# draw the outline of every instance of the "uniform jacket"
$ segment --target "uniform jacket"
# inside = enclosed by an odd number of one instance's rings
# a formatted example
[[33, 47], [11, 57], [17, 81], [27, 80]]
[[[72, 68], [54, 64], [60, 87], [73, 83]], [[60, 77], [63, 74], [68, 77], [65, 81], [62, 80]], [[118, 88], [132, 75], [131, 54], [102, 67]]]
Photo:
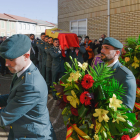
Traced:
[[41, 40], [38, 40], [36, 43], [36, 45], [38, 49], [39, 53], [38, 51], [38, 61], [42, 62], [43, 58], [43, 53], [45, 46], [45, 42]]
[[0, 96], [0, 106], [6, 106], [4, 109], [0, 110], [0, 125], [3, 126], [10, 125], [11, 127], [8, 140], [56, 140], [55, 136], [51, 123], [50, 123], [48, 110], [46, 106], [47, 103], [48, 91], [46, 83], [41, 75], [39, 71], [34, 65], [33, 62], [30, 67], [18, 78], [13, 86], [10, 91], [10, 95], [6, 95]]
[[[36, 45], [36, 41], [34, 40], [35, 41], [31, 42], [31, 44], [34, 50], [34, 52], [33, 51], [31, 48], [30, 59], [33, 60], [37, 60], [38, 58], [38, 49]], [[34, 53], [35, 52], [35, 55]]]
[[48, 43], [45, 43], [45, 45], [44, 49], [42, 53], [43, 57], [42, 55], [42, 62], [45, 67], [47, 63], [47, 54], [45, 50], [48, 49], [49, 45]]
[[129, 69], [124, 66], [118, 61], [115, 65], [114, 63], [113, 69], [114, 71], [114, 75], [110, 78], [114, 77], [117, 81], [118, 80], [120, 85], [123, 84], [123, 86], [126, 91], [126, 92], [125, 96], [122, 96], [123, 100], [123, 103], [128, 107], [131, 109], [135, 108], [134, 107], [136, 96], [136, 82], [135, 78], [133, 74]]
[[[72, 58], [76, 58], [78, 62], [83, 63], [83, 55], [86, 51], [84, 47], [85, 46], [80, 45], [80, 47], [76, 49], [80, 50], [79, 51], [77, 55], [74, 48], [73, 52], [72, 50], [68, 50], [68, 55], [72, 57]], [[72, 63], [70, 59], [69, 60], [70, 65], [72, 65]]]
[[64, 59], [62, 55], [63, 54], [58, 52], [59, 50], [59, 48], [55, 47], [54, 47], [50, 49], [50, 53], [53, 59], [52, 62], [52, 71], [63, 72], [65, 71], [64, 64]]
[[118, 61], [117, 61], [112, 68], [112, 69], [114, 72], [114, 74], [109, 78], [113, 78], [113, 77], [118, 81], [121, 86], [122, 83], [125, 90], [125, 96], [122, 96], [123, 101], [123, 105], [124, 104], [131, 109], [135, 108], [134, 107], [136, 96], [136, 82], [135, 78], [133, 74], [129, 69], [124, 66]]
[[52, 66], [52, 59], [53, 59], [50, 53], [50, 49], [54, 46], [49, 44], [48, 44], [45, 49], [46, 57], [47, 55], [46, 62], [46, 67], [47, 67], [51, 68]]

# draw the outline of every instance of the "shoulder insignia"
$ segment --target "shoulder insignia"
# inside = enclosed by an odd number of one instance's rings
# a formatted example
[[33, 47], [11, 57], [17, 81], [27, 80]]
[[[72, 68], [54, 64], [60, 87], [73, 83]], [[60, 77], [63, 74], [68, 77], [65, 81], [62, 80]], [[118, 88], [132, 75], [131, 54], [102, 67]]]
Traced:
[[38, 42], [37, 43], [38, 45]]
[[24, 78], [24, 76], [22, 76], [22, 81]]
[[44, 48], [47, 49], [47, 47]]
[[126, 73], [128, 74], [132, 73], [129, 69], [124, 66], [121, 65], [120, 68], [122, 70]]
[[42, 42], [41, 44], [43, 44]]
[[27, 73], [30, 75], [32, 73]]

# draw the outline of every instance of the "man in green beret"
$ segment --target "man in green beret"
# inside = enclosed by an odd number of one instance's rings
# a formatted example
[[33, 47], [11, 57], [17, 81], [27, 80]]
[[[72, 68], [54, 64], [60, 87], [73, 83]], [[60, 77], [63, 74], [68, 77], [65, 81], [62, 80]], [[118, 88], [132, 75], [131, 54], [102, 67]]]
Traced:
[[30, 58], [31, 60], [34, 64], [36, 67], [38, 60], [38, 49], [36, 45], [35, 36], [34, 34], [30, 34], [31, 45]]
[[44, 76], [45, 81], [46, 79], [46, 69], [47, 59], [47, 55], [45, 51], [49, 45], [48, 42], [48, 40], [49, 36], [45, 36], [44, 43], [45, 41], [44, 51], [42, 53], [42, 73], [41, 71], [43, 78]]
[[48, 45], [46, 47], [45, 52], [47, 56], [46, 65], [46, 82], [48, 87], [49, 93], [52, 91], [50, 87], [52, 84], [52, 59], [53, 59], [51, 55], [50, 54], [50, 50], [53, 46], [53, 39], [54, 38], [50, 37], [48, 39]]
[[[65, 69], [64, 66], [64, 57], [62, 55], [62, 50], [60, 45], [59, 44], [59, 40], [56, 38], [54, 38], [53, 41], [53, 46], [50, 50], [50, 54], [52, 57], [53, 58], [52, 63], [52, 82], [56, 82], [56, 84], [59, 80], [64, 74]], [[55, 100], [57, 99], [55, 94], [57, 93], [54, 91], [52, 92], [53, 96], [54, 100]]]
[[37, 46], [39, 52], [38, 53], [39, 69], [42, 75], [42, 69], [43, 57], [43, 53], [45, 46], [45, 42], [44, 41], [45, 37], [45, 33], [41, 33], [41, 40], [39, 40], [36, 42], [36, 46]]
[[0, 107], [4, 107], [6, 108], [0, 110], [0, 126], [3, 126], [10, 125], [10, 130], [8, 140], [18, 140], [22, 139], [35, 140], [56, 140], [55, 134], [50, 121], [49, 116], [48, 110], [46, 105], [47, 103], [48, 91], [46, 83], [44, 79], [35, 65], [31, 62], [30, 57], [31, 42], [29, 38], [25, 35], [18, 34], [10, 37], [0, 45], [0, 56], [4, 58], [6, 61], [6, 65], [12, 74], [13, 72], [14, 74], [13, 79], [11, 85], [9, 94], [0, 96]]
[[106, 37], [102, 45], [101, 52], [101, 58], [104, 62], [108, 64], [108, 67], [112, 67], [112, 70], [114, 70], [114, 74], [109, 78], [113, 78], [113, 77], [118, 81], [120, 85], [123, 84], [123, 86], [126, 92], [125, 96], [122, 96], [123, 102], [127, 107], [133, 110], [135, 102], [136, 96], [136, 81], [134, 76], [132, 72], [127, 68], [120, 63], [118, 59], [121, 54], [122, 48], [123, 48], [123, 44], [119, 41], [111, 37]]

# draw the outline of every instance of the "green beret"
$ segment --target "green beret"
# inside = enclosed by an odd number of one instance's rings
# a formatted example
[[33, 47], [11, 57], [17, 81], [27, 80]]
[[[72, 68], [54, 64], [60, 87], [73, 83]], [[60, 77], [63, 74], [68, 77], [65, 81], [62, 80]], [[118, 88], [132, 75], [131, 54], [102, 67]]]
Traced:
[[30, 50], [31, 46], [31, 42], [28, 36], [20, 34], [15, 34], [17, 35], [14, 35], [5, 40], [0, 46], [0, 56], [1, 56], [5, 59], [14, 59], [19, 57], [26, 53]]
[[123, 44], [119, 41], [111, 37], [108, 37], [104, 39], [103, 46], [104, 44], [112, 46], [119, 49], [123, 48]]

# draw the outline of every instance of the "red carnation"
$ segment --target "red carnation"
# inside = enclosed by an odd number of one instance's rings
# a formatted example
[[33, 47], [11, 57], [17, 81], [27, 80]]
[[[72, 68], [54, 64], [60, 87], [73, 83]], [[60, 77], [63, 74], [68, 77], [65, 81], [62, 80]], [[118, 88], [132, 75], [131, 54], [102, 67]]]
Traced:
[[82, 80], [81, 84], [83, 88], [88, 89], [92, 87], [94, 82], [93, 77], [88, 74], [86, 74]]
[[90, 100], [92, 99], [87, 91], [83, 92], [80, 96], [80, 101], [81, 103], [86, 105], [86, 106], [91, 104]]
[[140, 85], [140, 80], [138, 79], [136, 79], [136, 84], [139, 85]]
[[64, 84], [60, 79], [60, 85], [63, 84]]
[[71, 111], [73, 115], [78, 116], [79, 116], [78, 111], [77, 109], [71, 106]]
[[66, 103], [68, 103], [67, 96], [65, 95], [63, 95], [63, 101]]
[[130, 139], [129, 135], [123, 135], [121, 138], [121, 140], [130, 140]]

